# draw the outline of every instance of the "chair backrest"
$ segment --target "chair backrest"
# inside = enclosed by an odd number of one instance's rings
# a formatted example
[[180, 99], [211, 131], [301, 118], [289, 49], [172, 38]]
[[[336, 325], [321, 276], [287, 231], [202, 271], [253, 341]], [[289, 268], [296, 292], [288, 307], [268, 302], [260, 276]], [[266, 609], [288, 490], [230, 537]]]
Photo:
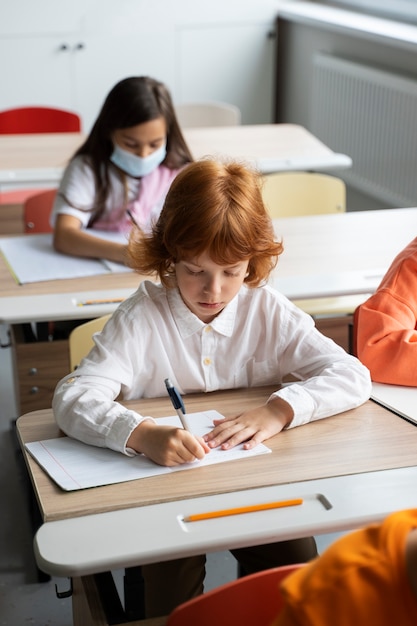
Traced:
[[233, 126], [241, 124], [241, 113], [238, 107], [229, 103], [217, 102], [197, 102], [193, 103], [186, 103], [175, 105], [176, 114], [181, 128], [202, 127]]
[[110, 314], [94, 319], [79, 325], [72, 330], [69, 336], [69, 353], [70, 367], [71, 371], [76, 369], [84, 356], [86, 356], [94, 345], [93, 336], [94, 333], [101, 331], [111, 314]]
[[343, 180], [328, 174], [303, 172], [279, 172], [272, 174], [264, 175], [262, 193], [264, 201], [272, 217], [287, 217], [314, 214], [346, 212], [346, 186]]
[[81, 132], [81, 118], [75, 113], [64, 110], [46, 107], [35, 106], [33, 107], [21, 107], [0, 111], [0, 134], [19, 134], [52, 133]]
[[56, 189], [49, 189], [38, 193], [34, 193], [24, 201], [23, 209], [24, 227], [24, 233], [48, 233], [54, 231], [50, 223], [50, 215], [57, 191]]
[[216, 588], [176, 607], [168, 617], [165, 626], [269, 626], [279, 613], [282, 607], [283, 603], [279, 588], [280, 582], [292, 572], [303, 566], [303, 564], [296, 564], [270, 569], [243, 577]]

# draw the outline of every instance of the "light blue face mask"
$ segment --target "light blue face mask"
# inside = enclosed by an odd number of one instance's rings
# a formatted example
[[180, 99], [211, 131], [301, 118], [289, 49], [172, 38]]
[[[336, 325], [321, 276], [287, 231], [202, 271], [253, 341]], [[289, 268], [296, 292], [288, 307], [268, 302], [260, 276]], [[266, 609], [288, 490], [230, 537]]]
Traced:
[[165, 158], [166, 154], [166, 143], [146, 157], [140, 157], [130, 152], [123, 149], [115, 143], [113, 152], [110, 158], [110, 161], [124, 172], [129, 175], [136, 178], [143, 177], [149, 174], [159, 166]]

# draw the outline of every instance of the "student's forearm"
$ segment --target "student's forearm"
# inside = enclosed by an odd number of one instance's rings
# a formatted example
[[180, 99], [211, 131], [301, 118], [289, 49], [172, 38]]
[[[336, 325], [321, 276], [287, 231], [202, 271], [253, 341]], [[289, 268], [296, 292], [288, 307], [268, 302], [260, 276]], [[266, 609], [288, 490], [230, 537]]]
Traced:
[[79, 256], [91, 258], [104, 258], [113, 261], [125, 264], [126, 260], [126, 245], [114, 242], [107, 241], [91, 235], [81, 230], [73, 230], [69, 229], [64, 231], [55, 233], [54, 238], [54, 246], [56, 250], [62, 253], [75, 256]]

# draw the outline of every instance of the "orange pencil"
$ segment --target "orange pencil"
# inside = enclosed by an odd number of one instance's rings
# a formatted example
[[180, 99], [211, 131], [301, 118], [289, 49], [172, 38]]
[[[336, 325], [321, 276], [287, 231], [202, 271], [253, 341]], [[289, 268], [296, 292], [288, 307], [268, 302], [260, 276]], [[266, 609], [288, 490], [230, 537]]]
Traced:
[[88, 300], [81, 302], [78, 303], [77, 306], [85, 306], [99, 304], [104, 304], [119, 303], [123, 302], [124, 298], [112, 298], [108, 299], [98, 299]]
[[303, 503], [303, 499], [299, 498], [294, 499], [247, 506], [202, 513], [200, 514], [194, 514], [184, 517], [184, 522], [192, 522], [240, 514], [266, 510], [300, 505]]

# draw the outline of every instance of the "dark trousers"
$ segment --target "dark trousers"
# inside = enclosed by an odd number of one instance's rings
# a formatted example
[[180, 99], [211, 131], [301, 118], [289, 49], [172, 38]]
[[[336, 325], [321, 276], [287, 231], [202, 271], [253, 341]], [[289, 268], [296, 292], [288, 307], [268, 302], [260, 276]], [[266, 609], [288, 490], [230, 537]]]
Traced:
[[[191, 557], [142, 566], [142, 572], [145, 583], [145, 609], [147, 618], [167, 615], [178, 605], [202, 593], [204, 589], [205, 568], [206, 558], [205, 554]], [[306, 562], [317, 556], [317, 547], [313, 537], [280, 542], [247, 548], [236, 549], [231, 551], [245, 573], [249, 574], [266, 569], [289, 564]]]

